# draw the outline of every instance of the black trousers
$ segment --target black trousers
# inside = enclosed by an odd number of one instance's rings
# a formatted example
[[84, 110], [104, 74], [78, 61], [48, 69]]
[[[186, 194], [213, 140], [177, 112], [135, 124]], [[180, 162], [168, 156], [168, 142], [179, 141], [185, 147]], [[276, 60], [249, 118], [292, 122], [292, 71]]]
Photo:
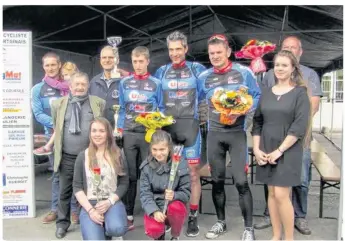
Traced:
[[246, 170], [247, 150], [247, 139], [245, 131], [240, 130], [238, 131], [234, 131], [230, 133], [225, 132], [209, 131], [207, 138], [207, 154], [211, 170], [211, 174], [213, 182], [212, 187], [212, 196], [216, 211], [218, 220], [225, 220], [225, 206], [226, 198], [224, 184], [225, 186], [226, 168], [226, 151], [229, 151], [231, 161], [232, 173], [239, 196], [239, 203], [245, 223], [245, 227], [252, 227], [252, 222], [253, 204], [252, 195], [248, 183]]
[[124, 132], [123, 139], [123, 147], [126, 158], [128, 165], [128, 172], [130, 181], [129, 186], [127, 193], [123, 199], [122, 199], [126, 207], [127, 215], [131, 216], [133, 215], [136, 197], [137, 191], [137, 180], [139, 176], [139, 167], [141, 164], [141, 162], [147, 158], [149, 151], [149, 144], [145, 140], [145, 133], [128, 132]]
[[56, 228], [62, 228], [67, 231], [71, 223], [70, 216], [71, 212], [70, 208], [71, 200], [73, 193], [73, 185], [72, 187], [73, 181], [74, 169], [75, 161], [78, 155], [71, 155], [66, 153], [62, 153], [62, 158], [59, 169], [60, 194], [60, 196], [58, 203], [58, 217], [56, 223]]

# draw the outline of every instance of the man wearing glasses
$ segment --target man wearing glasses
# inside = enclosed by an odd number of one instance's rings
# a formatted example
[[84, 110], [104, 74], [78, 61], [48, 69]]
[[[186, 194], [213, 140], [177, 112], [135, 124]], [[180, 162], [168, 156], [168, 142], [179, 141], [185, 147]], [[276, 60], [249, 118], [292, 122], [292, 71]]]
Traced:
[[249, 96], [253, 97], [253, 105], [250, 111], [253, 111], [257, 106], [261, 93], [260, 89], [252, 72], [250, 69], [237, 63], [233, 63], [229, 59], [231, 52], [227, 39], [224, 35], [216, 34], [211, 37], [208, 41], [208, 48], [209, 58], [213, 67], [203, 72], [199, 77], [202, 90], [206, 96], [206, 100], [208, 105], [208, 125], [207, 148], [207, 158], [210, 165], [212, 180], [212, 197], [215, 207], [218, 220], [206, 234], [206, 238], [210, 239], [214, 239], [227, 231], [225, 216], [225, 208], [226, 198], [224, 189], [226, 169], [226, 152], [229, 151], [232, 164], [232, 172], [236, 187], [239, 194], [239, 203], [244, 220], [244, 231], [242, 236], [242, 240], [251, 241], [255, 239], [254, 232], [252, 225], [253, 217], [252, 219], [253, 205], [252, 196], [247, 179], [247, 138], [244, 129], [245, 118], [248, 111], [238, 115], [227, 115], [226, 118], [215, 108], [215, 104], [211, 100], [218, 91], [234, 91], [245, 90]]

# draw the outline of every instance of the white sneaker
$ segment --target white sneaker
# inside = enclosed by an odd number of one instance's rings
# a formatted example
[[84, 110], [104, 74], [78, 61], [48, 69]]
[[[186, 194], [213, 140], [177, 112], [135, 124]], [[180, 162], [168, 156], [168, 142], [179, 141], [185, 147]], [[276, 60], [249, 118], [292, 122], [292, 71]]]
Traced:
[[222, 222], [219, 222], [219, 221], [215, 223], [210, 230], [206, 233], [205, 237], [208, 239], [214, 239], [218, 237], [219, 235], [223, 234], [227, 231], [226, 224]]

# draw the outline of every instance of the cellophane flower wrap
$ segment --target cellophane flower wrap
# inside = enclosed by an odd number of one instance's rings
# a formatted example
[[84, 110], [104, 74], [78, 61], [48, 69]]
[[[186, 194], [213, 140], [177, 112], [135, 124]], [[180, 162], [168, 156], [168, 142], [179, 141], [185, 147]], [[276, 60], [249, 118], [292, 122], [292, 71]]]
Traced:
[[101, 175], [101, 171], [100, 167], [96, 166], [98, 167], [93, 167], [93, 184], [96, 188], [96, 190], [94, 190], [97, 198], [97, 202], [100, 202], [98, 201], [102, 200], [101, 193], [101, 186], [102, 180]]
[[262, 57], [266, 54], [274, 51], [276, 47], [276, 45], [268, 41], [263, 41], [252, 39], [247, 42], [241, 49], [241, 50], [235, 53], [235, 57], [237, 58], [241, 58], [250, 59], [252, 60], [250, 66], [250, 67], [254, 73], [266, 72], [266, 67]]
[[227, 125], [231, 125], [235, 123], [238, 117], [246, 114], [252, 108], [253, 104], [253, 100], [252, 96], [248, 94], [248, 88], [244, 86], [240, 86], [238, 90], [227, 90], [221, 89], [215, 91], [211, 99], [212, 102], [215, 108], [220, 114], [220, 123]]
[[176, 122], [175, 121], [172, 116], [165, 116], [163, 113], [159, 112], [153, 112], [149, 113], [141, 113], [137, 116], [135, 120], [136, 122], [141, 124], [146, 127], [146, 132], [145, 139], [149, 144], [151, 141], [152, 135], [154, 134], [156, 130], [161, 128], [172, 124]]

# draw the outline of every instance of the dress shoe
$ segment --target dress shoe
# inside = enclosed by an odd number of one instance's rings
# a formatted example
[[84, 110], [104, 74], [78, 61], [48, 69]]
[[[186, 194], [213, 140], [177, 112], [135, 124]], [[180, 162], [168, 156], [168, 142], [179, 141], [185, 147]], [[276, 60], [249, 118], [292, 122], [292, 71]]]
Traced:
[[67, 232], [66, 231], [66, 230], [62, 228], [58, 228], [57, 227], [56, 232], [55, 234], [56, 238], [61, 239], [65, 237]]

